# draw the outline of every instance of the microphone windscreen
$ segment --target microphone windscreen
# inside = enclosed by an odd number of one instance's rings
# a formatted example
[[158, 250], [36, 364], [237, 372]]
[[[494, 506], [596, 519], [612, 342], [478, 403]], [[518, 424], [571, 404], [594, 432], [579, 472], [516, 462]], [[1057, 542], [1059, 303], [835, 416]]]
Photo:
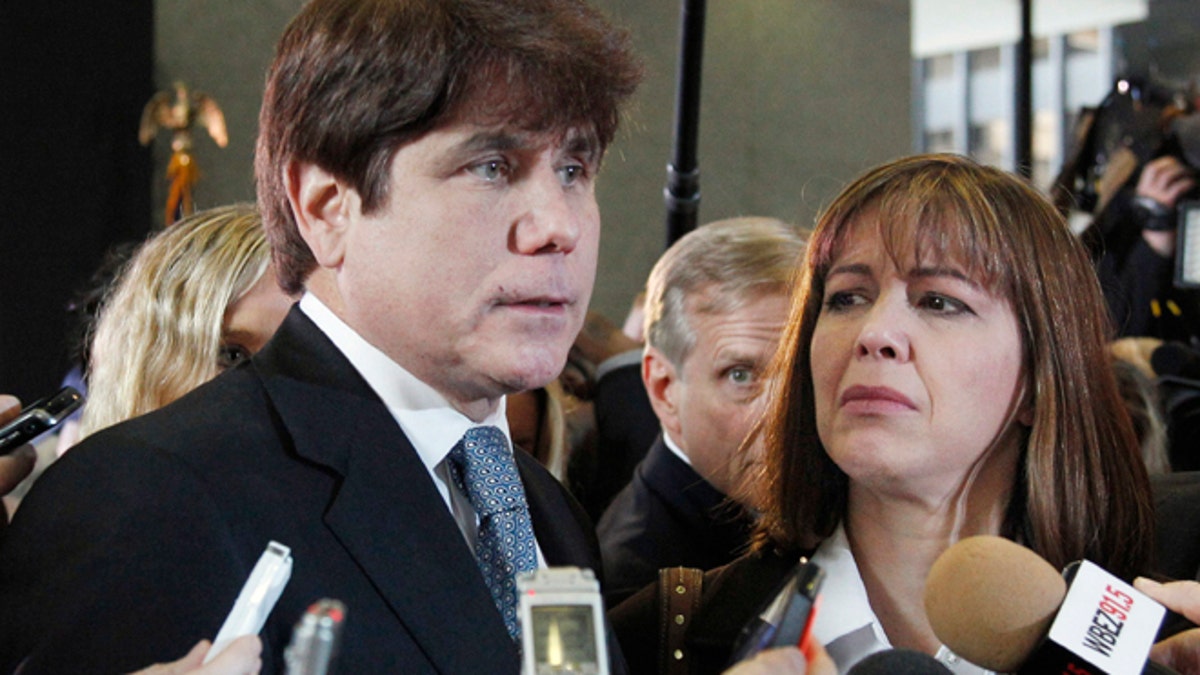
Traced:
[[1200, 353], [1185, 344], [1176, 342], [1165, 342], [1151, 352], [1150, 361], [1151, 367], [1155, 374], [1161, 376], [1174, 376], [1192, 379], [1200, 379]]
[[940, 641], [959, 656], [979, 666], [998, 672], [1013, 672], [1026, 660], [1046, 634], [1066, 594], [1067, 586], [1061, 574], [1034, 552], [1006, 539], [992, 536], [978, 536], [964, 539], [950, 547], [936, 560], [927, 578], [924, 599], [927, 616], [933, 631]]
[[877, 652], [866, 657], [850, 668], [847, 675], [952, 675], [952, 671], [929, 655], [917, 651], [902, 649], [894, 649]]
[[1178, 141], [1181, 151], [1187, 164], [1192, 167], [1199, 166], [1200, 158], [1200, 115], [1194, 113], [1175, 117], [1170, 124], [1171, 131]]

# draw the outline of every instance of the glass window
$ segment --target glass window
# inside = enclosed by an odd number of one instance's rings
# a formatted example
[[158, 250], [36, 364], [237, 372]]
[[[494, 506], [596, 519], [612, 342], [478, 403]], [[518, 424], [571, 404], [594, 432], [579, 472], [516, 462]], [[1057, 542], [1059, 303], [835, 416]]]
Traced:
[[1005, 155], [1009, 145], [1010, 125], [1008, 119], [996, 119], [972, 124], [969, 131], [968, 153], [981, 163], [1002, 168]]
[[1057, 170], [1055, 162], [1060, 141], [1057, 123], [1057, 117], [1053, 111], [1047, 110], [1039, 110], [1034, 113], [1032, 147], [1033, 162], [1031, 177], [1033, 184], [1046, 189], [1055, 177]]
[[1000, 68], [1001, 64], [1001, 51], [999, 47], [993, 47], [969, 52], [969, 68], [971, 73], [976, 73], [982, 71], [996, 70]]
[[1032, 57], [1034, 61], [1048, 59], [1050, 50], [1050, 38], [1042, 37], [1040, 38], [1035, 38], [1032, 47]]
[[957, 152], [954, 142], [954, 135], [952, 129], [936, 129], [934, 130], [926, 130], [924, 134], [924, 151], [931, 153], [940, 153]]
[[1099, 52], [1100, 42], [1100, 37], [1098, 29], [1091, 29], [1068, 34], [1066, 37], [1066, 46], [1068, 53], [1076, 53], [1080, 52], [1095, 53]]
[[954, 73], [954, 59], [952, 54], [946, 54], [928, 57], [924, 60], [925, 68], [925, 77], [928, 79], [948, 79], [953, 77]]

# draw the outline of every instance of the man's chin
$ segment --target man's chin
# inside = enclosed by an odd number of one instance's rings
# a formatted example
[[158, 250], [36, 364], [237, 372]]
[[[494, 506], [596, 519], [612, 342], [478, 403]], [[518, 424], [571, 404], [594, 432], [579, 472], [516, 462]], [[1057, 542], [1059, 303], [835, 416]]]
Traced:
[[510, 369], [499, 377], [509, 391], [524, 391], [543, 387], [559, 377], [565, 367], [567, 359], [567, 350], [556, 351], [548, 348], [540, 354], [525, 350], [509, 362]]

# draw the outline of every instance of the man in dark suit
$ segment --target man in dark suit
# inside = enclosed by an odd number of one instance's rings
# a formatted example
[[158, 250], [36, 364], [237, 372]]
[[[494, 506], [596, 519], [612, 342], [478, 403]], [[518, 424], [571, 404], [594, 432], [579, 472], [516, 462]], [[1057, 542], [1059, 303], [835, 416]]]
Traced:
[[792, 277], [803, 251], [804, 239], [795, 228], [770, 218], [738, 218], [710, 223], [681, 238], [658, 260], [649, 277], [646, 295], [646, 343], [641, 366], [642, 382], [663, 431], [635, 470], [632, 481], [615, 498], [597, 525], [612, 604], [656, 579], [659, 568], [678, 566], [710, 568], [731, 562], [747, 545], [751, 527], [748, 496], [738, 491], [742, 475], [754, 459], [754, 442], [741, 449], [761, 411], [764, 374], [787, 320]]
[[[598, 520], [616, 495], [630, 480], [636, 467], [658, 436], [660, 425], [641, 382], [642, 330], [641, 297], [640, 292], [624, 328], [597, 312], [591, 310], [573, 346], [574, 354], [590, 367], [593, 373], [589, 392], [595, 426], [595, 441], [576, 449], [571, 456], [567, 468], [568, 487], [594, 522]], [[629, 322], [637, 320], [636, 331], [629, 331]]]
[[[512, 623], [512, 577], [522, 569], [562, 565], [598, 567], [595, 539], [574, 502], [534, 460], [509, 448], [504, 395], [544, 384], [558, 375], [583, 320], [594, 277], [600, 227], [593, 185], [603, 152], [640, 74], [622, 36], [582, 2], [391, 0], [314, 0], [288, 25], [267, 79], [256, 159], [259, 198], [281, 286], [304, 295], [273, 339], [255, 358], [162, 410], [99, 433], [75, 448], [46, 473], [17, 514], [0, 551], [0, 672], [123, 672], [181, 656], [198, 638], [214, 636], [261, 552], [272, 539], [291, 548], [295, 569], [263, 632], [265, 672], [278, 672], [292, 626], [310, 602], [332, 596], [348, 606], [338, 670], [350, 673], [517, 673], [520, 625]], [[504, 474], [503, 510], [495, 514], [476, 473]], [[496, 532], [500, 521], [512, 526], [508, 540]]]

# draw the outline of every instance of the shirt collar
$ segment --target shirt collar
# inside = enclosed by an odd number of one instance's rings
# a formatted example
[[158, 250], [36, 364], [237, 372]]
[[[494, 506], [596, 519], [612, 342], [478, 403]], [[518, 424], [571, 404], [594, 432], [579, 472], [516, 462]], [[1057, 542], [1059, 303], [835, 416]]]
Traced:
[[688, 466], [692, 466], [690, 459], [674, 441], [670, 436], [666, 429], [662, 429], [662, 439], [667, 449]]
[[494, 412], [478, 424], [453, 408], [447, 399], [432, 387], [419, 379], [368, 342], [312, 293], [305, 293], [299, 304], [300, 308], [346, 357], [390, 411], [415, 449], [428, 470], [433, 471], [470, 428], [483, 425], [498, 426], [508, 439], [511, 450], [511, 437], [505, 413], [506, 407], [503, 397]]
[[[826, 646], [827, 650], [838, 666], [839, 672], [845, 672], [861, 659], [875, 652], [893, 648], [873, 611], [843, 526], [839, 525], [833, 535], [821, 543], [811, 560], [826, 572], [821, 589], [821, 605], [813, 624], [813, 636]], [[989, 675], [990, 672], [962, 659], [942, 645], [934, 657], [956, 675]]]
[[813, 627], [813, 635], [824, 644], [829, 644], [841, 637], [863, 628], [869, 628], [882, 649], [890, 646], [871, 606], [843, 527], [839, 525], [833, 535], [822, 542], [811, 558], [826, 574], [821, 589], [822, 603]]

